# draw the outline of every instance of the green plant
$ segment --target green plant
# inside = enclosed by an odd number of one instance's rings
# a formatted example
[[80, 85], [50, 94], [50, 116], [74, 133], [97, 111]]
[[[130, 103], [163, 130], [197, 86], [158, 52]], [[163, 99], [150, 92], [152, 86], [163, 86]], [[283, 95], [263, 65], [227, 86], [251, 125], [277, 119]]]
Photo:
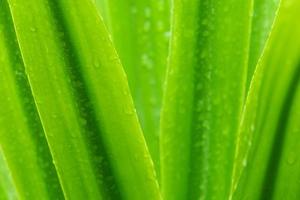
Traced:
[[0, 0], [0, 199], [107, 199], [150, 200], [163, 199], [167, 200], [204, 199], [298, 199], [300, 195], [298, 187], [300, 174], [298, 154], [299, 150], [300, 87], [300, 27], [298, 23], [300, 4], [298, 0], [248, 0], [244, 1], [226, 0], [216, 1], [202, 0], [135, 0], [131, 1], [103, 0]]

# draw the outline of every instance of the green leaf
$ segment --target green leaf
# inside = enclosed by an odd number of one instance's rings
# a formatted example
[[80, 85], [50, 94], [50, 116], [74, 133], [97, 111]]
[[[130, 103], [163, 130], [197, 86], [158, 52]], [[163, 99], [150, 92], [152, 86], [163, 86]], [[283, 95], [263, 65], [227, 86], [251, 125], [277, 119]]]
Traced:
[[107, 3], [109, 3], [105, 0], [92, 0], [100, 11], [101, 12], [100, 17], [102, 17], [104, 22], [107, 23], [108, 23], [109, 18], [108, 7]]
[[16, 33], [18, 43], [35, 102], [52, 155], [65, 197], [69, 199], [120, 199], [160, 199], [160, 196], [152, 162], [143, 137], [134, 109], [127, 82], [126, 76], [102, 22], [93, 3], [89, 0], [68, 1], [28, 0], [8, 0]]
[[6, 162], [4, 158], [4, 155], [0, 147], [0, 199], [13, 200], [17, 199], [17, 193], [14, 185], [12, 179], [11, 175]]
[[6, 1], [0, 1], [0, 56], [0, 103], [1, 107], [0, 112], [0, 122], [1, 148], [6, 159], [8, 167], [18, 193], [18, 198], [25, 199], [62, 199], [62, 194], [56, 173], [42, 127], [37, 113], [28, 82], [25, 73], [14, 31], [8, 7]]
[[112, 35], [113, 40], [120, 57], [128, 78], [129, 84], [137, 111], [148, 147], [155, 165], [157, 174], [159, 172], [159, 124], [160, 112], [162, 101], [162, 91], [167, 62], [168, 45], [169, 37], [170, 0], [138, 0], [130, 1], [108, 0], [96, 0], [102, 12], [106, 16], [106, 21]]
[[277, 181], [278, 167], [284, 139], [286, 135], [287, 118], [291, 112], [291, 108], [297, 83], [297, 79], [299, 79], [299, 67], [300, 39], [299, 41], [300, 27], [297, 25], [299, 16], [300, 2], [296, 0], [283, 0], [278, 12], [278, 15], [272, 32], [263, 56], [259, 62], [251, 84], [249, 94], [243, 114], [241, 126], [240, 126], [232, 186], [231, 198], [236, 199], [246, 198], [251, 199], [265, 198], [271, 199], [274, 192], [274, 186]]
[[161, 125], [162, 194], [165, 199], [197, 199], [201, 198], [216, 199], [222, 199], [228, 196], [231, 182], [231, 174], [234, 156], [235, 143], [240, 116], [244, 102], [249, 45], [252, 4], [251, 0], [241, 2], [232, 0], [217, 1], [173, 0], [173, 17], [171, 37], [170, 59], [167, 78], [167, 86], [164, 98]]
[[266, 42], [271, 32], [274, 22], [274, 20], [278, 10], [279, 4], [281, 0], [254, 0], [254, 5], [252, 21], [251, 30], [250, 44], [249, 61], [247, 81], [247, 88], [249, 88], [257, 63], [262, 54], [263, 50], [266, 45]]
[[300, 169], [298, 156], [300, 152], [299, 151], [299, 145], [300, 127], [299, 123], [300, 115], [300, 83], [299, 79], [300, 73], [300, 68], [298, 65], [297, 78], [296, 76], [293, 84], [290, 89], [292, 92], [290, 98], [287, 103], [290, 103], [289, 108], [286, 112], [282, 122], [280, 123], [284, 123], [285, 129], [283, 133], [285, 136], [281, 138], [282, 144], [281, 151], [278, 155], [277, 160], [278, 164], [276, 172], [276, 181], [273, 186], [274, 193], [273, 195], [274, 199], [300, 199], [299, 185]]

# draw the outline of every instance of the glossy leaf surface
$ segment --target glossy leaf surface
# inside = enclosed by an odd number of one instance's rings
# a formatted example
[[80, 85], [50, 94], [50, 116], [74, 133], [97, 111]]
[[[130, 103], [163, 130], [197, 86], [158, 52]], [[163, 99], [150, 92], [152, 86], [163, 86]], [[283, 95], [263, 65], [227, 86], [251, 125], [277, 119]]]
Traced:
[[234, 171], [232, 194], [231, 198], [235, 199], [246, 198], [253, 199], [264, 198], [271, 198], [274, 193], [274, 187], [276, 184], [282, 151], [286, 151], [284, 147], [284, 140], [288, 135], [288, 131], [289, 127], [288, 122], [290, 114], [294, 112], [292, 109], [299, 77], [299, 58], [300, 42], [299, 38], [300, 30], [297, 26], [298, 21], [297, 19], [300, 3], [296, 1], [283, 0], [272, 32], [263, 56], [256, 69], [247, 100], [239, 133], [238, 144], [236, 152], [236, 161]]
[[[19, 0], [8, 0], [15, 30], [18, 44], [33, 96], [48, 143], [64, 194], [66, 199], [82, 199], [86, 198], [95, 199], [159, 199], [160, 195], [151, 160], [134, 109], [127, 82], [126, 76], [104, 26], [93, 3], [89, 0], [71, 1], [58, 1], [36, 0], [23, 1]], [[24, 142], [29, 146], [31, 141]], [[29, 176], [30, 172], [22, 174]]]
[[171, 36], [170, 58], [167, 79], [167, 86], [164, 98], [161, 125], [162, 194], [165, 199], [221, 199], [228, 196], [237, 131], [244, 100], [249, 48], [250, 29], [252, 6], [252, 1], [236, 1], [228, 0], [220, 2], [216, 1], [180, 0], [175, 0], [173, 7], [173, 18]]
[[170, 30], [169, 22], [170, 20], [170, 0], [135, 0], [131, 1], [117, 0], [96, 0], [99, 8], [102, 12], [107, 25], [109, 29], [128, 78], [130, 88], [147, 144], [156, 168], [156, 171], [159, 175], [159, 127], [160, 111], [162, 102], [163, 84], [167, 63], [168, 45]]

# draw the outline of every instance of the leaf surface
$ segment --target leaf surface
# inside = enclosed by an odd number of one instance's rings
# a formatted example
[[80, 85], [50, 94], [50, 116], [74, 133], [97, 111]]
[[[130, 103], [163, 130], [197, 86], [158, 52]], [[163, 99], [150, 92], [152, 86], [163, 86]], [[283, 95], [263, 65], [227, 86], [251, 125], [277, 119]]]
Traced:
[[258, 60], [259, 60], [266, 45], [266, 42], [272, 30], [274, 22], [278, 9], [281, 0], [254, 0], [254, 4], [252, 22], [251, 29], [250, 46], [248, 70], [247, 81], [247, 88], [249, 88]]
[[299, 78], [300, 74], [298, 68], [298, 77], [294, 81], [292, 88], [293, 91], [290, 102], [291, 103], [290, 107], [286, 116], [285, 115], [286, 120], [280, 123], [286, 123], [284, 133], [285, 137], [280, 140], [283, 140], [282, 145], [282, 150], [278, 157], [278, 163], [277, 170], [276, 181], [273, 186], [274, 193], [273, 195], [274, 199], [300, 199], [300, 193], [298, 189], [300, 177], [299, 158], [298, 159], [299, 151], [299, 143], [300, 127], [299, 123], [300, 115], [300, 83]]
[[251, 199], [263, 198], [261, 199], [271, 198], [274, 192], [274, 187], [278, 173], [278, 169], [281, 154], [284, 149], [284, 139], [287, 134], [286, 132], [288, 120], [290, 114], [295, 91], [299, 77], [299, 67], [298, 63], [300, 46], [298, 21], [299, 1], [295, 1], [283, 0], [278, 12], [278, 15], [272, 32], [266, 48], [260, 62], [259, 62], [250, 87], [249, 94], [243, 114], [242, 121], [239, 131], [238, 143], [236, 151], [236, 159], [235, 163], [231, 198], [236, 199], [246, 198]]
[[4, 158], [4, 155], [1, 149], [0, 150], [0, 199], [13, 200], [17, 199], [17, 193], [14, 185], [12, 179], [11, 175], [6, 162]]
[[173, 0], [173, 18], [172, 23], [170, 57], [167, 78], [167, 86], [164, 98], [162, 114], [161, 129], [162, 194], [165, 199], [222, 199], [229, 195], [229, 186], [231, 182], [231, 175], [237, 131], [245, 95], [246, 75], [248, 62], [252, 1], [248, 0], [243, 2], [230, 0], [221, 1]]
[[148, 147], [155, 165], [157, 174], [159, 172], [159, 125], [160, 111], [162, 102], [163, 84], [167, 63], [168, 44], [170, 29], [169, 23], [170, 19], [170, 0], [136, 0], [130, 1], [108, 0], [96, 0], [100, 9], [105, 17], [107, 26], [108, 26], [114, 43], [119, 54], [126, 73], [127, 74], [130, 88]]
[[152, 162], [143, 137], [134, 109], [125, 74], [102, 21], [94, 5], [90, 0], [69, 1], [27, 0], [8, 0], [18, 41], [26, 72], [37, 108], [56, 168], [64, 194], [66, 199], [160, 199], [160, 196]]
[[0, 4], [0, 78], [0, 103], [1, 107], [0, 112], [0, 122], [1, 148], [10, 173], [17, 191], [18, 198], [23, 199], [61, 199], [63, 198], [58, 179], [52, 160], [50, 153], [34, 102], [29, 85], [28, 80], [25, 74], [23, 62], [19, 50], [14, 31], [9, 9], [6, 1], [1, 1]]

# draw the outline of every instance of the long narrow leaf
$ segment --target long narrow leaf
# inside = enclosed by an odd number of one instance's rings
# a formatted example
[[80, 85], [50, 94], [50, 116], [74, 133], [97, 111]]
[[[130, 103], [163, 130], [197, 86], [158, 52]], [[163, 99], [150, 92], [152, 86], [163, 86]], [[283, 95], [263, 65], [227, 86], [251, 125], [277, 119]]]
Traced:
[[13, 182], [11, 175], [6, 162], [4, 158], [4, 155], [0, 147], [0, 199], [11, 200], [16, 200], [17, 198], [17, 194], [16, 189]]
[[9, 170], [17, 190], [19, 198], [34, 199], [62, 199], [62, 194], [55, 169], [52, 160], [50, 153], [38, 115], [33, 100], [31, 92], [25, 73], [14, 31], [10, 15], [6, 1], [1, 1], [0, 4], [0, 78], [0, 125], [1, 147], [6, 159]]
[[162, 97], [162, 91], [167, 62], [168, 45], [169, 37], [170, 0], [136, 0], [130, 1], [108, 0], [97, 0], [101, 11], [106, 14], [107, 24], [111, 32], [114, 43], [119, 54], [126, 73], [128, 76], [129, 84], [133, 97], [137, 111], [150, 152], [156, 168], [156, 172], [159, 173], [159, 122]]
[[61, 183], [65, 197], [69, 199], [113, 199], [117, 198], [132, 199], [160, 199], [157, 181], [154, 175], [154, 169], [135, 113], [126, 78], [117, 55], [93, 3], [89, 0], [68, 1], [30, 0], [8, 0], [12, 15], [18, 41], [28, 77], [37, 107]]
[[299, 199], [300, 197], [299, 187], [300, 173], [299, 156], [298, 158], [299, 153], [300, 138], [299, 140], [300, 132], [300, 126], [299, 122], [300, 116], [300, 83], [299, 78], [300, 74], [300, 70], [298, 68], [298, 74], [293, 86], [292, 85], [292, 90], [296, 90], [292, 95], [290, 100], [291, 102], [290, 108], [288, 112], [288, 116], [285, 116], [286, 120], [286, 128], [284, 133], [285, 135], [282, 146], [282, 152], [278, 158], [279, 162], [278, 166], [276, 182], [274, 185], [274, 193], [273, 195], [274, 199]]
[[257, 63], [262, 54], [263, 50], [266, 45], [266, 42], [271, 32], [279, 5], [281, 0], [254, 0], [253, 19], [252, 17], [251, 34], [250, 46], [249, 59], [249, 63], [247, 79], [247, 88], [249, 88]]
[[247, 100], [240, 129], [238, 144], [236, 152], [236, 161], [234, 169], [234, 173], [231, 198], [235, 199], [248, 198], [246, 199], [271, 198], [274, 190], [280, 157], [285, 136], [285, 129], [291, 104], [294, 85], [294, 79], [299, 79], [299, 71], [298, 59], [300, 48], [300, 42], [299, 38], [300, 30], [297, 26], [298, 22], [300, 3], [296, 0], [283, 0], [278, 12], [278, 15], [266, 49], [262, 58], [258, 65], [250, 88], [250, 92]]
[[226, 0], [221, 2], [217, 1], [179, 0], [174, 0], [170, 59], [167, 78], [167, 87], [164, 99], [161, 126], [162, 142], [161, 146], [162, 166], [162, 194], [165, 199], [223, 199], [228, 196], [231, 179], [231, 174], [238, 124], [244, 100], [249, 43], [252, 6], [252, 1], [242, 1]]

